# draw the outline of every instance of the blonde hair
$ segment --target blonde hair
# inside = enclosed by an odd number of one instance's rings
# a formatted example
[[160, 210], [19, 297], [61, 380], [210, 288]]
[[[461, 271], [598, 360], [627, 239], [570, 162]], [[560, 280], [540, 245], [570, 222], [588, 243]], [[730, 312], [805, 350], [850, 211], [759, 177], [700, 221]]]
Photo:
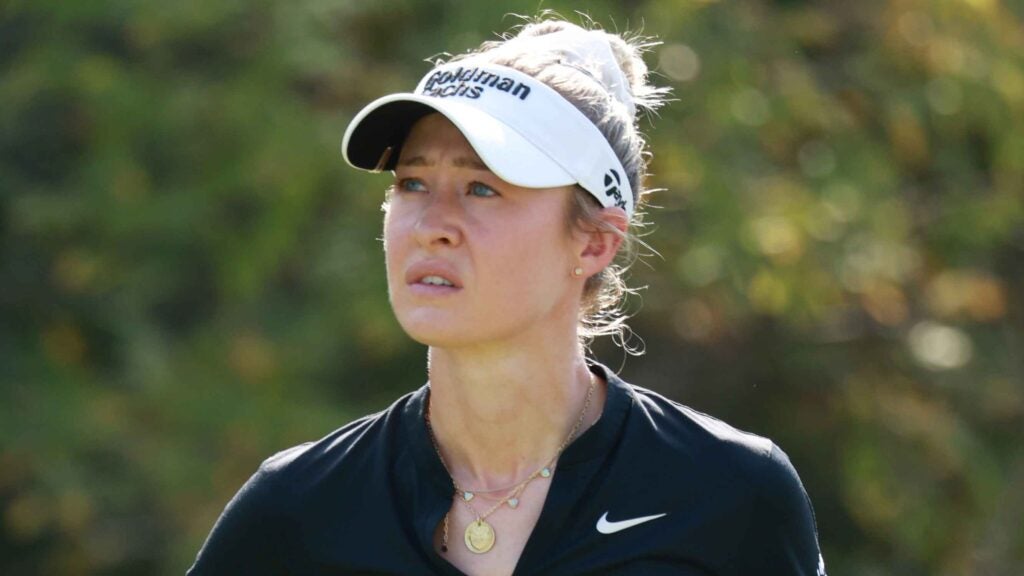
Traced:
[[[510, 67], [534, 77], [555, 90], [594, 123], [607, 140], [621, 162], [633, 192], [635, 209], [625, 234], [600, 218], [601, 207], [590, 193], [577, 186], [567, 208], [567, 225], [581, 229], [596, 229], [620, 235], [623, 241], [615, 262], [586, 280], [580, 312], [579, 335], [586, 342], [599, 335], [613, 335], [628, 350], [624, 340], [626, 313], [623, 307], [625, 296], [635, 291], [626, 285], [625, 274], [637, 257], [639, 246], [646, 246], [633, 231], [643, 227], [645, 198], [652, 190], [645, 187], [650, 153], [633, 111], [652, 112], [665, 103], [669, 89], [648, 84], [648, 71], [641, 54], [657, 43], [638, 35], [608, 33], [595, 27], [585, 28], [561, 19], [553, 19], [548, 11], [539, 18], [522, 26], [514, 36], [506, 35], [502, 40], [485, 42], [476, 50], [450, 58], [452, 62], [468, 58]], [[526, 42], [520, 50], [515, 40], [542, 36], [565, 31], [591, 32], [603, 35], [616, 59], [614, 64], [573, 59], [560, 50], [535, 50]], [[617, 66], [628, 83], [631, 102], [620, 102], [602, 81], [601, 64]]]

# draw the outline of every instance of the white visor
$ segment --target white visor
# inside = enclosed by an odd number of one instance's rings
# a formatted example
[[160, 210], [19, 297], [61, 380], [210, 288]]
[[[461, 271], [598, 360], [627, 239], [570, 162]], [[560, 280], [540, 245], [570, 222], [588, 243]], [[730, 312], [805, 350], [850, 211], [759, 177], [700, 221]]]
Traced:
[[508, 67], [468, 59], [434, 68], [421, 80], [414, 93], [398, 93], [379, 98], [362, 109], [349, 124], [342, 141], [342, 152], [346, 161], [354, 167], [369, 170], [393, 170], [397, 162], [402, 144], [416, 120], [434, 111], [443, 114], [460, 130], [481, 159], [496, 176], [514, 185], [532, 188], [545, 188], [578, 184], [594, 196], [605, 207], [619, 206], [632, 216], [634, 202], [630, 185], [619, 159], [597, 127], [572, 104], [547, 85], [530, 76]]

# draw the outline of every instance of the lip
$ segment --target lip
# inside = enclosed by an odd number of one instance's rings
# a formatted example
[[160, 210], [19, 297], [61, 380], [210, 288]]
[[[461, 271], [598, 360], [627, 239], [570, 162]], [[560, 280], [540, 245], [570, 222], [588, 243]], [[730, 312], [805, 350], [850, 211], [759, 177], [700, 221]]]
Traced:
[[[462, 289], [462, 284], [458, 274], [455, 269], [450, 263], [440, 260], [428, 260], [415, 263], [406, 270], [405, 277], [406, 284], [418, 292], [429, 294], [439, 294], [448, 293]], [[422, 283], [422, 280], [429, 276], [438, 276], [451, 282], [454, 286], [444, 286]]]

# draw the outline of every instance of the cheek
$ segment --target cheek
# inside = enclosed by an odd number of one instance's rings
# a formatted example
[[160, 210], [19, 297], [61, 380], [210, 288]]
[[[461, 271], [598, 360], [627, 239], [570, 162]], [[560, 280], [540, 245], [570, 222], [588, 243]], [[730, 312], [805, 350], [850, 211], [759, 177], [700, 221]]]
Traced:
[[571, 255], [571, 249], [567, 246], [562, 237], [552, 233], [543, 233], [548, 229], [544, 227], [533, 227], [533, 233], [523, 233], [519, 231], [501, 241], [500, 256], [477, 259], [481, 264], [490, 268], [490, 277], [495, 279], [503, 285], [505, 291], [523, 294], [558, 290], [561, 285], [560, 280], [569, 278]]
[[382, 234], [387, 276], [390, 284], [393, 279], [393, 273], [398, 273], [395, 269], [402, 256], [405, 236], [401, 231], [402, 229], [394, 214], [389, 210], [385, 215]]

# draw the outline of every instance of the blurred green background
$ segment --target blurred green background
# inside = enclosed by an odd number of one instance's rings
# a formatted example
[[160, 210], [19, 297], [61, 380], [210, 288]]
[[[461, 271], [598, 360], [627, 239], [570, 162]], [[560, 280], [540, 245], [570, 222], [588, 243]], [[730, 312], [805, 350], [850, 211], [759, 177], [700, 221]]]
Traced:
[[181, 575], [226, 502], [265, 456], [319, 436], [423, 383], [425, 350], [406, 339], [389, 311], [379, 240], [382, 192], [389, 179], [347, 169], [337, 151], [346, 123], [361, 105], [389, 91], [413, 88], [431, 55], [465, 50], [520, 22], [506, 15], [552, 8], [577, 21], [580, 9], [610, 30], [640, 28], [665, 42], [647, 55], [657, 83], [673, 87], [676, 101], [643, 125], [655, 153], [651, 244], [661, 255], [635, 267], [632, 284], [650, 286], [632, 304], [647, 355], [630, 359], [607, 342], [595, 343], [595, 355], [631, 380], [777, 441], [792, 457], [814, 502], [824, 551], [831, 575], [1024, 575], [1024, 7], [1019, 0], [763, 1], [659, 0], [548, 2], [184, 0], [6, 0], [0, 6], [0, 569], [2, 575]]

